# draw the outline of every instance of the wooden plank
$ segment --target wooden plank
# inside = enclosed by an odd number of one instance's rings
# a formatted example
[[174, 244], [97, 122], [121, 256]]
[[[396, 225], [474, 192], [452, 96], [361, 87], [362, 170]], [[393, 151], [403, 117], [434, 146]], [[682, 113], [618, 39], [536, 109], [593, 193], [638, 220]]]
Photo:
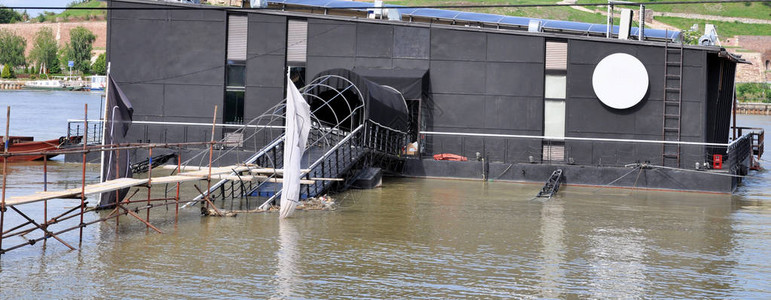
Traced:
[[[285, 173], [283, 169], [265, 168], [258, 168], [256, 169], [249, 169], [250, 172], [256, 174], [271, 174], [278, 173], [276, 174], [281, 174]], [[310, 169], [301, 169], [301, 173], [306, 173], [310, 172]]]
[[[50, 199], [71, 197], [80, 195], [81, 191], [81, 187], [59, 191], [38, 192], [31, 195], [10, 197], [6, 203], [8, 205], [17, 205], [36, 202]], [[112, 180], [101, 183], [94, 184], [85, 186], [84, 194], [91, 194], [102, 193], [129, 187], [141, 185], [147, 183], [149, 179], [119, 178], [121, 179]]]
[[[283, 178], [270, 178], [266, 176], [240, 175], [240, 177], [233, 175], [229, 175], [227, 176], [212, 176], [212, 179], [222, 179], [234, 181], [255, 181], [262, 182], [266, 181], [268, 182], [283, 183]], [[300, 183], [308, 185], [311, 184], [315, 184], [315, 180], [300, 180]]]
[[[234, 181], [267, 181], [271, 182], [282, 183], [284, 179], [278, 178], [273, 178], [263, 175], [241, 175], [243, 176], [230, 175], [233, 171], [240, 172], [249, 171], [257, 174], [274, 173], [283, 173], [283, 169], [275, 169], [263, 168], [250, 170], [249, 166], [238, 166], [231, 166], [212, 168], [212, 179], [224, 179]], [[78, 196], [81, 192], [81, 187], [66, 190], [39, 192], [29, 195], [9, 197], [5, 204], [10, 206], [30, 203], [59, 198], [65, 198]], [[96, 184], [85, 185], [84, 193], [88, 195], [92, 194], [103, 193], [126, 188], [147, 184], [149, 179], [120, 178]], [[170, 176], [153, 177], [150, 184], [163, 184], [203, 180], [207, 179], [209, 168], [200, 168], [196, 171], [186, 172]], [[314, 184], [316, 180], [337, 181], [341, 181], [344, 179], [336, 178], [313, 178], [310, 180], [304, 179], [299, 182], [302, 184]], [[306, 172], [309, 170], [302, 170]]]

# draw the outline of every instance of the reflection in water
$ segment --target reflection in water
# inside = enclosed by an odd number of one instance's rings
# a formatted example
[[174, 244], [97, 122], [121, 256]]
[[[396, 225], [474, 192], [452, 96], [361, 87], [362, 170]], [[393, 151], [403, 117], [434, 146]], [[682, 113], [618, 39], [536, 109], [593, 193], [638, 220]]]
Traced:
[[297, 229], [293, 223], [293, 220], [281, 219], [279, 222], [279, 249], [277, 252], [277, 269], [275, 274], [277, 283], [277, 293], [276, 298], [284, 299], [292, 297], [293, 291], [298, 282], [297, 278], [299, 274], [297, 268], [297, 261], [300, 257], [297, 243], [299, 238], [299, 234]]
[[542, 267], [539, 272], [540, 278], [540, 297], [547, 298], [558, 298], [561, 294], [561, 282], [565, 274], [563, 267], [565, 255], [565, 243], [564, 239], [565, 223], [563, 212], [564, 209], [560, 199], [554, 198], [544, 202], [541, 211], [541, 236], [543, 249], [541, 253]]
[[643, 261], [645, 257], [645, 240], [642, 236], [642, 230], [635, 228], [609, 228], [595, 228], [589, 238], [591, 247], [588, 252], [591, 274], [589, 285], [591, 289], [591, 293], [594, 298], [643, 298], [645, 289], [645, 265]]
[[[541, 186], [495, 182], [486, 184], [466, 181], [403, 179], [388, 179], [382, 189], [355, 191], [357, 200], [334, 212], [308, 211], [278, 223], [276, 214], [247, 214], [232, 218], [202, 218], [196, 209], [181, 209], [179, 226], [173, 224], [174, 208], [153, 210], [152, 220], [165, 234], [146, 233], [145, 224], [124, 216], [117, 234], [114, 221], [86, 228], [83, 248], [73, 252], [50, 240], [44, 251], [36, 245], [7, 253], [0, 260], [0, 299], [25, 297], [31, 283], [40, 298], [74, 298], [86, 293], [86, 298], [113, 297], [166, 298], [323, 298], [332, 296], [372, 298], [475, 298], [498, 297], [568, 298], [685, 297], [768, 298], [767, 270], [771, 269], [769, 222], [771, 205], [744, 197], [732, 203], [731, 196], [596, 189], [567, 186], [558, 197], [545, 202], [528, 201]], [[65, 239], [77, 242], [76, 233]]]

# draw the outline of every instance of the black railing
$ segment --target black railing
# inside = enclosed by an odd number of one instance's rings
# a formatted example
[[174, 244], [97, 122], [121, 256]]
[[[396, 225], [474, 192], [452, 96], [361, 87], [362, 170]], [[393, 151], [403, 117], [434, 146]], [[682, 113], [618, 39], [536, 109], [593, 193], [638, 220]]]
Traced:
[[748, 133], [748, 134], [743, 135], [728, 146], [726, 154], [727, 158], [724, 158], [724, 163], [731, 174], [740, 175], [746, 175], [749, 169], [751, 162], [753, 139], [753, 135]]

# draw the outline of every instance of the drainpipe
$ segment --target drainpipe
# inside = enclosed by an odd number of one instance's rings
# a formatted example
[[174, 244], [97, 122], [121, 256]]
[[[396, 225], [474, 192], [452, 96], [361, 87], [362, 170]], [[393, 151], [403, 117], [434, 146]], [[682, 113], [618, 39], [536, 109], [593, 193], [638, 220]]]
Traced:
[[638, 39], [642, 41], [643, 40], [645, 39], [644, 31], [645, 23], [645, 7], [642, 3], [640, 6], [639, 21], [639, 28], [638, 35], [639, 33]]
[[607, 20], [606, 37], [611, 39], [612, 35], [613, 17], [613, 5], [611, 0], [608, 1], [607, 12]]

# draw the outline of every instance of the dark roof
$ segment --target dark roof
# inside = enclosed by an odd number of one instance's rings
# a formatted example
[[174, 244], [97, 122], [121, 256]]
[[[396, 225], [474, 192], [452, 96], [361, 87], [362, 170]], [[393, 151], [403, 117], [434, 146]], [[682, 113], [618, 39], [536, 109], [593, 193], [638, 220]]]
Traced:
[[[531, 20], [540, 20], [544, 30], [567, 32], [579, 34], [606, 34], [607, 25], [578, 22], [564, 21], [490, 14], [428, 8], [401, 8], [397, 5], [384, 5], [384, 8], [397, 8], [402, 16], [407, 16], [428, 18], [453, 21], [474, 22], [523, 27], [527, 27]], [[370, 10], [374, 8], [372, 3], [337, 0], [267, 0], [271, 3], [326, 8], [342, 8], [360, 10]], [[645, 29], [644, 34], [646, 39], [652, 39], [676, 41], [680, 39], [680, 32], [654, 29]], [[638, 37], [639, 27], [632, 27], [630, 35]], [[618, 34], [620, 26], [612, 26], [612, 33]]]

